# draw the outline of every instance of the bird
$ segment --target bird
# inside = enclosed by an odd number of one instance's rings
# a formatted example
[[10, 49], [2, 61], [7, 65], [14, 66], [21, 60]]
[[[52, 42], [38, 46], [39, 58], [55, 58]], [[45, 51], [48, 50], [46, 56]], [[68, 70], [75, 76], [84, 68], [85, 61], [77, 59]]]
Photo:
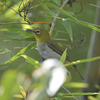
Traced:
[[[36, 27], [32, 29], [28, 29], [25, 31], [31, 32], [34, 36], [37, 42], [37, 48], [41, 56], [45, 59], [54, 58], [60, 60], [61, 57], [65, 49], [55, 41], [53, 40], [49, 34], [49, 32], [43, 28], [39, 27]], [[73, 68], [78, 75], [79, 75], [82, 80], [84, 80], [84, 78], [80, 71], [78, 70], [76, 65], [75, 64], [71, 65], [73, 66]], [[69, 56], [67, 54], [66, 57], [65, 63], [72, 62], [73, 62]]]

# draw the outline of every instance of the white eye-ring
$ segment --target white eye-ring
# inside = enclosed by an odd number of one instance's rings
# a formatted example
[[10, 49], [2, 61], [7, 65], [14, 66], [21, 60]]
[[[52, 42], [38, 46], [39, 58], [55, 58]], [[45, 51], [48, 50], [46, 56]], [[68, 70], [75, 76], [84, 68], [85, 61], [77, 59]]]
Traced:
[[35, 34], [39, 34], [38, 35], [42, 32], [39, 30], [34, 31], [37, 33]]

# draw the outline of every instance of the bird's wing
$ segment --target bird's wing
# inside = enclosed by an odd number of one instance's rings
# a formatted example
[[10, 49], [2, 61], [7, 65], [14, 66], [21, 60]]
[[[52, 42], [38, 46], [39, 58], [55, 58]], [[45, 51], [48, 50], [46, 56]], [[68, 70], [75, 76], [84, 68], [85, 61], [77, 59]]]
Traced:
[[[57, 43], [51, 39], [47, 42], [48, 47], [52, 49], [54, 51], [60, 55], [62, 55], [65, 49], [62, 49], [64, 48]], [[81, 78], [83, 81], [84, 79], [84, 77], [83, 76], [78, 69], [77, 69], [75, 64], [74, 63], [73, 67], [76, 72]], [[67, 61], [72, 62], [71, 58], [67, 55], [66, 58]]]
[[[64, 50], [63, 46], [60, 45], [51, 39], [47, 42], [48, 47], [52, 49], [54, 51], [60, 55], [62, 55], [65, 49]], [[67, 55], [66, 57], [66, 61], [67, 60], [70, 62], [72, 62], [71, 58]]]

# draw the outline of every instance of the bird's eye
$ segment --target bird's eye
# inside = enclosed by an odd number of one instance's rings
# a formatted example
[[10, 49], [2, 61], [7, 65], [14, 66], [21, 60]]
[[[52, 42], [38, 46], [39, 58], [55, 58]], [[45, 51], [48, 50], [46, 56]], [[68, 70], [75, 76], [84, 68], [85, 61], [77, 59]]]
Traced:
[[38, 35], [42, 32], [39, 30], [34, 31], [37, 33], [35, 34], [39, 34]]

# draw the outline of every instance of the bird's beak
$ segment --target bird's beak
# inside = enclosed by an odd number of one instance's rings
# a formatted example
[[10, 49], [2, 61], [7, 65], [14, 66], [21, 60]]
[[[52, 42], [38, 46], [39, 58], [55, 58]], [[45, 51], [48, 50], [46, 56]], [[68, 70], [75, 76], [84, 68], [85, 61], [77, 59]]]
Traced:
[[30, 29], [25, 30], [28, 32], [35, 33], [36, 33], [36, 32]]

